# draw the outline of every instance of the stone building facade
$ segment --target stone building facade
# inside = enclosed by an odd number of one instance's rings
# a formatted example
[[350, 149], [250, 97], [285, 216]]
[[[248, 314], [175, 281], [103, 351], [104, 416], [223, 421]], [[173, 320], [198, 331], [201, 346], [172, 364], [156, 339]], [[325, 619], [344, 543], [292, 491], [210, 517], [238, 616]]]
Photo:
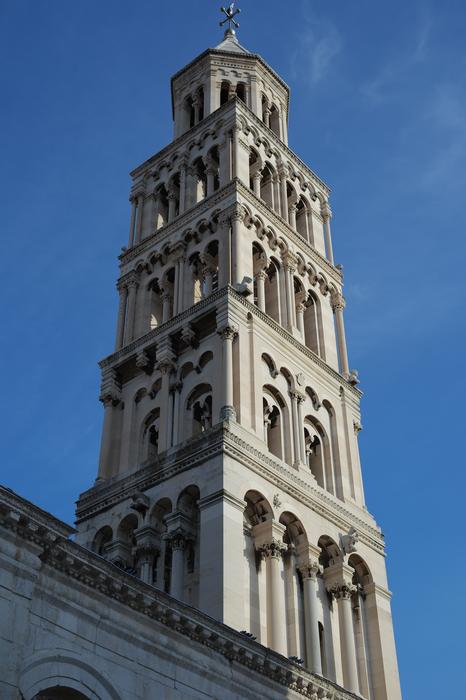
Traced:
[[1, 495], [2, 556], [10, 589], [21, 588], [0, 602], [35, 630], [33, 644], [20, 624], [21, 635], [1, 639], [8, 667], [4, 698], [80, 698], [292, 698], [299, 695], [313, 698], [393, 700], [401, 699], [382, 534], [365, 505], [357, 438], [361, 427], [357, 373], [349, 369], [344, 326], [341, 268], [333, 263], [328, 186], [287, 147], [289, 88], [261, 57], [242, 48], [231, 29], [221, 44], [201, 54], [172, 78], [174, 142], [132, 171], [130, 240], [120, 256], [119, 303], [115, 351], [101, 362], [104, 419], [98, 479], [78, 500], [76, 542], [68, 541], [72, 530], [5, 490]]

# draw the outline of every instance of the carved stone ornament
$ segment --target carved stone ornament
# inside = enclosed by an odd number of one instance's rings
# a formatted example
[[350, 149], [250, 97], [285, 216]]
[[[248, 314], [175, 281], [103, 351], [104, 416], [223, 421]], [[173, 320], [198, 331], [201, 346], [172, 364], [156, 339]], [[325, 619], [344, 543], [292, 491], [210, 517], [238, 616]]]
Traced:
[[282, 541], [273, 539], [268, 543], [262, 545], [259, 549], [261, 556], [264, 559], [272, 558], [279, 559], [283, 556], [284, 553], [287, 549], [287, 545]]
[[138, 491], [133, 494], [131, 498], [132, 502], [130, 508], [140, 513], [144, 516], [150, 506], [150, 501], [147, 495]]
[[297, 374], [296, 379], [298, 385], [300, 386], [304, 386], [306, 382], [306, 378], [304, 374], [301, 372]]
[[274, 495], [273, 500], [273, 506], [277, 508], [279, 508], [282, 504], [279, 494], [278, 493]]
[[357, 530], [353, 527], [351, 527], [347, 534], [341, 536], [341, 547], [344, 553], [348, 555], [357, 551], [357, 545], [359, 538]]
[[229, 340], [234, 340], [238, 333], [238, 329], [234, 326], [230, 325], [226, 325], [218, 330], [218, 333], [224, 341]]
[[351, 599], [352, 595], [358, 591], [356, 586], [344, 583], [345, 584], [336, 584], [330, 588], [329, 592], [335, 600], [339, 600], [340, 599], [347, 600]]

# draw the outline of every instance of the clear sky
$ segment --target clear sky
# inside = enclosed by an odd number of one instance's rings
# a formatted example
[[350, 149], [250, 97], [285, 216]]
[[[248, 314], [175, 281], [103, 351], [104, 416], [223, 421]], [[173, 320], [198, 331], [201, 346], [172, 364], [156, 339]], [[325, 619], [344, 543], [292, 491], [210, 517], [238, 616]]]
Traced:
[[[361, 445], [368, 506], [385, 532], [402, 684], [406, 700], [459, 697], [457, 683], [465, 661], [465, 461], [464, 456], [465, 346], [466, 54], [466, 5], [461, 0], [376, 2], [243, 0], [239, 39], [247, 48], [261, 54], [292, 87], [290, 146], [332, 187], [333, 233], [336, 261], [344, 264], [347, 330], [351, 365], [359, 370], [364, 394]], [[112, 351], [115, 332], [117, 255], [127, 240], [129, 221], [129, 170], [165, 145], [171, 138], [169, 77], [203, 50], [220, 42], [218, 0], [139, 0], [0, 0], [0, 198], [3, 247], [2, 284], [2, 449], [0, 481], [67, 521], [73, 521], [74, 499], [95, 479], [101, 426], [98, 360]]]

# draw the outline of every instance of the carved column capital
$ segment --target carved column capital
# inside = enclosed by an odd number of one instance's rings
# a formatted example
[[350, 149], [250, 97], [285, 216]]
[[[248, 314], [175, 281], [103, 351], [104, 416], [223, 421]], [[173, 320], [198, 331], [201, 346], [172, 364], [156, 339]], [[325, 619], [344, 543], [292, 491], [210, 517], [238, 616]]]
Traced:
[[136, 360], [136, 367], [145, 371], [145, 372], [150, 374], [151, 361], [147, 353], [143, 350], [137, 353]]
[[357, 587], [351, 584], [342, 583], [344, 584], [336, 584], [331, 587], [328, 591], [334, 599], [339, 600], [350, 600], [353, 594], [357, 592]]
[[258, 549], [262, 559], [270, 559], [268, 558], [280, 559], [287, 550], [287, 545], [282, 541], [276, 539], [272, 539], [271, 541], [260, 546]]
[[332, 211], [328, 202], [324, 201], [325, 202], [321, 202], [321, 215], [325, 222], [326, 221], [331, 218], [332, 214]]
[[338, 293], [333, 293], [331, 296], [330, 300], [332, 309], [334, 312], [338, 310], [344, 311], [346, 305], [346, 301], [342, 294]]
[[309, 563], [302, 564], [297, 567], [302, 576], [303, 579], [311, 579], [315, 581], [317, 577], [321, 572], [321, 568], [317, 562], [307, 562]]
[[238, 330], [235, 326], [231, 325], [225, 325], [217, 331], [223, 341], [232, 340], [237, 336]]
[[294, 254], [288, 251], [286, 251], [282, 256], [283, 263], [286, 270], [292, 273], [296, 272], [298, 260]]
[[292, 400], [294, 400], [298, 403], [302, 403], [305, 401], [306, 397], [300, 392], [296, 390], [290, 390], [289, 394]]

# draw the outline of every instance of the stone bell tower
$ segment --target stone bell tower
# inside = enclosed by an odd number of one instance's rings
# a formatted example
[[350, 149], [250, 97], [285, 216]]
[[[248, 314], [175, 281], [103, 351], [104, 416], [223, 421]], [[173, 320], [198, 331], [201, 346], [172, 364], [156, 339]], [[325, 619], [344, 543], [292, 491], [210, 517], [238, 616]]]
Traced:
[[342, 273], [333, 259], [328, 186], [288, 148], [289, 88], [260, 56], [242, 47], [231, 27], [218, 47], [206, 50], [171, 78], [174, 140], [132, 171], [129, 243], [120, 256], [119, 301], [115, 351], [101, 362], [104, 419], [99, 470], [96, 485], [81, 495], [77, 505], [78, 541], [133, 574], [288, 657], [300, 658], [307, 668], [370, 700], [397, 700], [401, 698], [386, 573], [383, 535], [365, 505], [357, 439], [361, 428], [357, 374], [349, 370], [343, 318]]

